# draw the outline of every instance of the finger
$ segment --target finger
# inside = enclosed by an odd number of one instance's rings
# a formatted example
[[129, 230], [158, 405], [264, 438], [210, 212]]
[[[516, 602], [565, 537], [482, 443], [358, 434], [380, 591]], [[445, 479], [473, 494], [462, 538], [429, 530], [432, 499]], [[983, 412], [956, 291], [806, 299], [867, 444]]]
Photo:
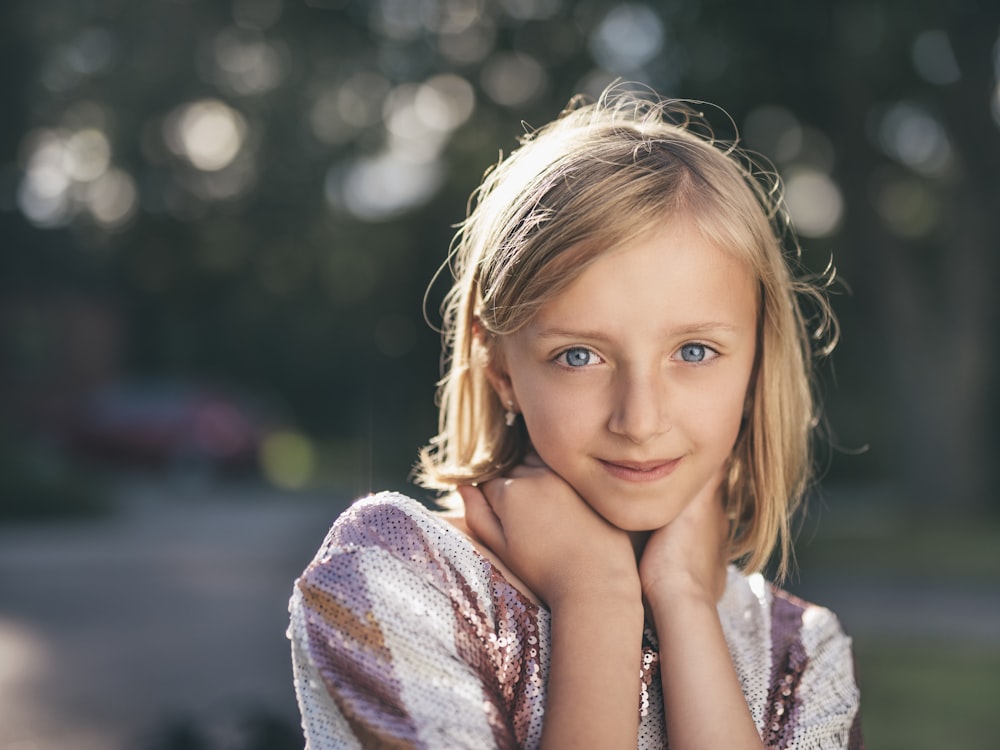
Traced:
[[460, 485], [457, 490], [464, 502], [466, 522], [470, 531], [488, 547], [493, 548], [502, 545], [504, 538], [502, 525], [487, 501], [486, 497], [480, 488], [469, 485]]

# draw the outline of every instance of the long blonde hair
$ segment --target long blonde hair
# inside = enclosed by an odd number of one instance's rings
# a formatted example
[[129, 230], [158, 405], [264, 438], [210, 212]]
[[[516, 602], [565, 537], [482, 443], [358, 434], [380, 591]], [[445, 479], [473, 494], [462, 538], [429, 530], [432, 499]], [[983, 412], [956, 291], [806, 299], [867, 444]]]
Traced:
[[421, 453], [415, 479], [423, 486], [441, 491], [501, 476], [523, 459], [531, 444], [522, 423], [508, 429], [503, 407], [484, 374], [494, 348], [488, 342], [518, 330], [545, 304], [559, 295], [594, 259], [671, 216], [689, 216], [713, 244], [745, 260], [759, 282], [758, 354], [748, 394], [749, 413], [732, 452], [724, 499], [733, 522], [727, 555], [748, 571], [762, 569], [778, 546], [778, 574], [783, 576], [789, 565], [792, 516], [812, 477], [811, 436], [817, 420], [810, 374], [815, 342], [825, 354], [836, 341], [836, 326], [821, 284], [803, 277], [798, 266], [798, 247], [787, 228], [777, 178], [758, 169], [735, 145], [716, 141], [701, 116], [683, 102], [643, 98], [622, 89], [609, 89], [593, 104], [576, 100], [552, 123], [526, 136], [517, 150], [490, 170], [471, 198], [468, 215], [455, 236], [450, 261], [455, 282], [443, 305], [444, 377], [439, 385], [440, 432]]

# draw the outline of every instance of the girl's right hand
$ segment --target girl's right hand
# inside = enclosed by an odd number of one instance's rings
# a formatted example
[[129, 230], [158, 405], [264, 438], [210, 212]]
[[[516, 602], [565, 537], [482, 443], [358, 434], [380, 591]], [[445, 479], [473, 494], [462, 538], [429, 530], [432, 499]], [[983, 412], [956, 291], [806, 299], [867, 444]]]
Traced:
[[610, 524], [592, 509], [569, 484], [545, 465], [537, 455], [532, 454], [506, 476], [474, 486], [462, 486], [457, 489], [465, 502], [467, 524], [470, 530], [543, 601], [552, 609], [567, 597], [622, 597], [641, 601], [641, 587], [633, 548], [626, 533]]

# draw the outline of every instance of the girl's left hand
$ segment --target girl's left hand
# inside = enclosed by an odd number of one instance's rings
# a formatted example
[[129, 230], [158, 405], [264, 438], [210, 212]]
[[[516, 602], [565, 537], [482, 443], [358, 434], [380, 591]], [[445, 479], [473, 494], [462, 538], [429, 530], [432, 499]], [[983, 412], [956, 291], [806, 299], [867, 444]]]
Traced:
[[715, 604], [725, 588], [726, 574], [725, 548], [729, 527], [723, 508], [720, 489], [723, 476], [721, 471], [688, 504], [671, 523], [650, 533], [638, 567], [644, 596], [654, 607], [657, 600], [676, 594], [693, 595]]

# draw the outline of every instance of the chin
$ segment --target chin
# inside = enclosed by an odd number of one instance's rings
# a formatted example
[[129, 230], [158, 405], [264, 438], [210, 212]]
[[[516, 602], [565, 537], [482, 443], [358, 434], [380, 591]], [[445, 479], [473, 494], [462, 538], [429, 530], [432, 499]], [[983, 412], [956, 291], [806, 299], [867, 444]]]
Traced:
[[670, 516], [658, 515], [656, 516], [629, 516], [618, 518], [605, 517], [611, 524], [624, 531], [632, 533], [639, 532], [652, 532], [667, 525], [674, 520], [675, 516]]

